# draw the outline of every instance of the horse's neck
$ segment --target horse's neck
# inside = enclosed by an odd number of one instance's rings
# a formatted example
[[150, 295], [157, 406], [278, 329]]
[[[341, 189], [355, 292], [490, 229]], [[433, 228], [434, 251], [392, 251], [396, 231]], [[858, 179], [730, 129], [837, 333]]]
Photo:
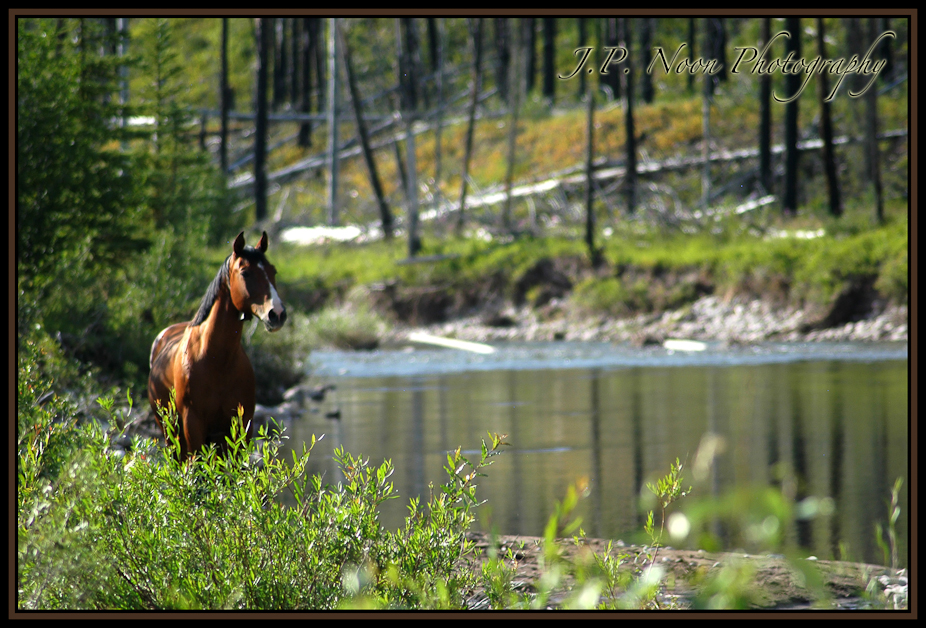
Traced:
[[226, 359], [238, 353], [241, 349], [241, 341], [243, 326], [239, 313], [232, 303], [230, 296], [224, 292], [215, 302], [208, 316], [202, 324], [200, 347], [202, 356], [208, 355], [221, 360]]

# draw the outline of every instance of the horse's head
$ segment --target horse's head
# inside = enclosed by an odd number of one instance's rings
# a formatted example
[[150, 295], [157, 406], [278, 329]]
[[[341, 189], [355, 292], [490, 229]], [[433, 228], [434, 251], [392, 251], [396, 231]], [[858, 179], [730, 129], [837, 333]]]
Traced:
[[265, 253], [268, 247], [268, 237], [264, 231], [257, 247], [246, 247], [243, 231], [237, 237], [234, 243], [233, 252], [229, 260], [229, 287], [233, 304], [242, 315], [242, 319], [248, 319], [255, 314], [264, 324], [268, 331], [275, 331], [281, 328], [287, 319], [285, 308], [275, 288], [275, 267], [267, 260]]

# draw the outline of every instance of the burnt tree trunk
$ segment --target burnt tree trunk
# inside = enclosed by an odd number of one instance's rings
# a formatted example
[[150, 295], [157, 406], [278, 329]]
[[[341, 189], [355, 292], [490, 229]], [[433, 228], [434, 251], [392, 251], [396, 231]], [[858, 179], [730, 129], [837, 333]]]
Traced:
[[[797, 212], [798, 200], [798, 173], [799, 153], [797, 145], [798, 141], [798, 97], [785, 104], [785, 148], [786, 154], [784, 192], [782, 206], [785, 216], [795, 216]], [[787, 18], [785, 30], [791, 34], [787, 41], [786, 53], [791, 53], [796, 60], [801, 56], [801, 31], [799, 18]], [[794, 74], [788, 74], [786, 80], [786, 99], [794, 96], [800, 88], [801, 77]]]
[[[869, 168], [869, 177], [873, 188], [875, 199], [875, 211], [874, 222], [879, 225], [884, 223], [883, 192], [880, 171], [880, 155], [877, 138], [878, 125], [877, 114], [877, 86], [873, 83], [865, 93], [866, 108], [865, 129], [866, 142]], [[868, 18], [868, 41], [874, 41], [878, 35], [876, 18]]]
[[502, 219], [503, 228], [510, 233], [513, 229], [512, 214], [513, 199], [511, 195], [513, 183], [514, 169], [516, 164], [517, 140], [521, 89], [523, 74], [521, 70], [522, 49], [522, 21], [517, 18], [512, 18], [510, 22], [514, 35], [511, 48], [512, 52], [508, 82], [510, 93], [508, 143], [508, 161], [506, 177], [506, 200], [503, 208]]
[[636, 155], [636, 143], [633, 104], [634, 99], [633, 66], [629, 52], [631, 45], [631, 31], [630, 18], [621, 18], [621, 38], [622, 44], [628, 51], [628, 56], [620, 73], [625, 101], [626, 166], [626, 172], [624, 186], [624, 190], [627, 201], [627, 210], [630, 215], [635, 212], [636, 200], [636, 176], [637, 172]]
[[[555, 54], [556, 50], [555, 46], [556, 34], [556, 18], [543, 18], [543, 96], [552, 101], [555, 97], [556, 72], [555, 65]], [[521, 77], [515, 76], [515, 80], [519, 81]]]
[[378, 174], [374, 156], [370, 144], [368, 131], [363, 117], [362, 102], [353, 72], [349, 45], [339, 24], [336, 31], [340, 47], [341, 57], [357, 126], [363, 154], [369, 172], [371, 185], [378, 203], [384, 237], [390, 241], [393, 235], [393, 219], [391, 211], [387, 203]]
[[338, 192], [339, 158], [338, 147], [339, 105], [337, 73], [337, 45], [336, 28], [338, 18], [329, 18], [328, 49], [327, 58], [328, 56], [329, 69], [327, 77], [328, 99], [327, 111], [328, 131], [328, 214], [327, 221], [330, 226], [338, 226]]
[[[759, 181], [765, 195], [771, 193], [772, 187], [771, 152], [771, 127], [772, 121], [771, 98], [771, 79], [769, 73], [763, 73], [759, 79], [759, 105], [760, 117], [759, 140]], [[771, 18], [762, 18], [761, 40], [760, 47], [764, 47], [771, 40]]]
[[[838, 178], [833, 145], [833, 133], [830, 108], [830, 104], [827, 100], [829, 90], [827, 73], [823, 72], [819, 77], [820, 128], [823, 145], [822, 150], [822, 155], [827, 182], [829, 198], [829, 213], [836, 218], [842, 215], [842, 211]], [[821, 59], [826, 59], [824, 35], [824, 18], [817, 18], [817, 40], [818, 54]]]
[[456, 226], [456, 235], [461, 237], [465, 218], [465, 205], [469, 173], [469, 167], [472, 155], [472, 151], [476, 109], [478, 102], [480, 87], [482, 47], [482, 29], [483, 23], [482, 18], [473, 18], [470, 24], [471, 36], [473, 47], [473, 63], [471, 87], [471, 96], [469, 105], [467, 129], [464, 150], [464, 156], [462, 168], [460, 200]]
[[272, 21], [265, 18], [255, 18], [258, 45], [257, 89], [254, 175], [255, 179], [255, 191], [256, 221], [260, 222], [265, 219], [267, 214], [266, 181], [266, 172], [265, 165], [268, 125], [268, 100], [269, 60], [271, 52], [271, 35]]
[[228, 68], [228, 18], [222, 18], [221, 46], [220, 75], [220, 118], [221, 122], [220, 143], [220, 164], [223, 175], [228, 173], [228, 135], [229, 101]]
[[640, 25], [640, 48], [639, 53], [643, 63], [641, 75], [641, 99], [648, 104], [652, 103], [654, 96], [654, 91], [651, 74], [645, 70], [650, 64], [652, 53], [652, 37], [654, 26], [655, 18], [638, 18]]

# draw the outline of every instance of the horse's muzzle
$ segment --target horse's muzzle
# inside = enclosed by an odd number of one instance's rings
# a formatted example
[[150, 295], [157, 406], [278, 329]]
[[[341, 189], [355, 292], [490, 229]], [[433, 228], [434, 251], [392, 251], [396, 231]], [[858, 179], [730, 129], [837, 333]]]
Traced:
[[287, 318], [287, 314], [284, 308], [279, 315], [272, 308], [268, 313], [267, 318], [263, 320], [266, 330], [271, 332], [279, 330], [284, 324]]

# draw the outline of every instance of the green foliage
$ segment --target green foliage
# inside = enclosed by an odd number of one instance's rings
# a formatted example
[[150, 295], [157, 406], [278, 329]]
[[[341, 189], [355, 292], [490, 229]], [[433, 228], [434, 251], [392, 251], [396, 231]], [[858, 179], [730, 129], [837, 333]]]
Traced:
[[689, 494], [692, 489], [683, 490], [680, 477], [682, 466], [677, 457], [675, 462], [671, 465], [669, 473], [658, 480], [656, 484], [647, 483], [646, 487], [658, 498], [662, 513], [660, 531], [656, 534], [653, 523], [653, 512], [649, 512], [645, 530], [651, 538], [654, 548], [658, 549], [660, 540], [665, 528], [665, 517], [668, 507], [677, 500]]
[[899, 564], [898, 553], [898, 546], [896, 528], [896, 523], [900, 514], [899, 498], [900, 490], [903, 484], [902, 478], [897, 478], [891, 490], [891, 498], [888, 510], [888, 520], [887, 529], [888, 539], [885, 543], [883, 528], [880, 523], [876, 524], [876, 540], [879, 547], [883, 551], [885, 565], [890, 564], [892, 568], [896, 570]]
[[[472, 464], [458, 451], [448, 456], [448, 480], [423, 508], [412, 500], [404, 528], [390, 533], [379, 524], [377, 506], [395, 497], [388, 460], [377, 468], [339, 448], [335, 453], [344, 480], [333, 486], [322, 484], [320, 476], [307, 476], [306, 466], [315, 438], [288, 462], [279, 455], [282, 434], [260, 428], [261, 456], [254, 442], [247, 442], [241, 420], [234, 421], [225, 457], [212, 448], [186, 462], [180, 459], [173, 407], [162, 408], [169, 446], [163, 451], [152, 441], [135, 441], [127, 452], [115, 450], [109, 440], [125, 420], [125, 413], [114, 412], [111, 397], [99, 401], [117, 427], [106, 433], [98, 426], [57, 420], [49, 407], [35, 406], [36, 397], [46, 386], [39, 368], [20, 365], [20, 436], [18, 450], [18, 609], [204, 609], [461, 608], [474, 576], [455, 567], [473, 549], [463, 535], [472, 521], [477, 479], [505, 442], [496, 435]], [[283, 506], [278, 498], [283, 491], [291, 491], [295, 505]]]
[[97, 19], [80, 19], [75, 26], [62, 20], [20, 20], [17, 32], [17, 202], [18, 270], [21, 290], [41, 298], [62, 285], [72, 294], [85, 287], [87, 275], [110, 276], [113, 269], [126, 262], [145, 241], [139, 228], [144, 212], [141, 184], [145, 177], [138, 167], [138, 156], [119, 147], [132, 138], [117, 122], [131, 110], [119, 104], [117, 84], [120, 61], [116, 56], [95, 54], [98, 48], [108, 49], [118, 44], [117, 34], [107, 31]]
[[[108, 20], [84, 18], [73, 20], [23, 19], [18, 28], [17, 205], [19, 245], [17, 259], [20, 332], [34, 324], [59, 333], [69, 352], [137, 385], [147, 367], [148, 348], [157, 331], [189, 313], [210, 277], [201, 264], [203, 247], [228, 236], [242, 217], [233, 217], [223, 181], [209, 163], [207, 155], [195, 149], [189, 127], [191, 109], [182, 85], [182, 67], [166, 20], [145, 20], [135, 56], [116, 54], [122, 37]], [[125, 105], [120, 90], [124, 72], [140, 71], [153, 79]], [[122, 119], [145, 113], [154, 117], [154, 131], [123, 126]]]
[[140, 86], [138, 97], [140, 113], [152, 116], [154, 120], [154, 132], [146, 155], [148, 174], [145, 191], [147, 202], [157, 230], [173, 224], [177, 236], [183, 237], [200, 246], [222, 242], [237, 226], [227, 210], [230, 200], [218, 173], [210, 164], [209, 155], [197, 149], [189, 88], [173, 33], [172, 20], [158, 18], [143, 20], [134, 33], [137, 46], [143, 51], [138, 71], [149, 80]]
[[[73, 402], [53, 392], [78, 382], [77, 367], [61, 355], [60, 349], [54, 341], [38, 331], [20, 339], [17, 385], [17, 423], [16, 428], [18, 461], [17, 470], [21, 504], [32, 502], [43, 483], [57, 477], [66, 461], [83, 441], [72, 438], [75, 423]], [[34, 509], [25, 511], [20, 507], [19, 517], [34, 517], [38, 512]]]
[[607, 277], [603, 279], [592, 277], [579, 283], [575, 288], [573, 297], [578, 304], [587, 311], [604, 313], [616, 316], [625, 315], [633, 311], [633, 307], [627, 303], [632, 300], [629, 292], [617, 277]]
[[342, 307], [334, 306], [328, 307], [311, 317], [311, 324], [309, 328], [316, 339], [311, 343], [315, 346], [332, 346], [343, 349], [360, 349], [369, 350], [377, 347], [388, 324], [364, 302], [353, 302]]

